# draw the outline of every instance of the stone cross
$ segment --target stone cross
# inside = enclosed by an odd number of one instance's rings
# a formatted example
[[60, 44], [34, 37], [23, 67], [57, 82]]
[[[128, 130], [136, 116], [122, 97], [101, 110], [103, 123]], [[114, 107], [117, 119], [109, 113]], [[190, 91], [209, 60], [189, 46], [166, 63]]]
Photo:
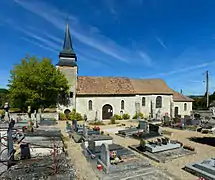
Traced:
[[111, 165], [110, 164], [110, 153], [109, 148], [107, 144], [102, 144], [101, 147], [101, 154], [100, 158], [103, 163], [107, 166]]
[[88, 132], [87, 125], [88, 124], [84, 123], [83, 128], [83, 133], [84, 137], [88, 137]]
[[87, 155], [87, 149], [84, 141], [82, 139], [81, 147], [82, 145], [83, 152], [86, 157]]

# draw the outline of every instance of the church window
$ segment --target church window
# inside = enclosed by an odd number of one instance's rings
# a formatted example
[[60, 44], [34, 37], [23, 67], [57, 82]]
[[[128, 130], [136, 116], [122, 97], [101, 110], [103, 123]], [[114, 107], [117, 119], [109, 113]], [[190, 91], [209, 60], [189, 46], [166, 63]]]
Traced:
[[73, 98], [73, 92], [70, 92], [70, 98]]
[[142, 106], [145, 106], [145, 97], [142, 97]]
[[122, 100], [121, 103], [121, 109], [124, 109], [124, 100]]
[[162, 97], [161, 96], [157, 96], [156, 99], [156, 108], [162, 108]]
[[187, 111], [187, 103], [185, 103], [184, 106], [184, 111]]
[[89, 100], [88, 103], [88, 109], [91, 110], [92, 110], [92, 100]]

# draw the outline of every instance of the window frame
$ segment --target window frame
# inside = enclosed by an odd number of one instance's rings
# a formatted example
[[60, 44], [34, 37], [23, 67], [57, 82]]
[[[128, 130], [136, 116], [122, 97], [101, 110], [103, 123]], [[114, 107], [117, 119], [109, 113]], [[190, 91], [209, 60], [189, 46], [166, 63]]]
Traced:
[[93, 104], [92, 100], [89, 100], [88, 103], [88, 110], [91, 111], [93, 110]]
[[121, 110], [124, 110], [125, 108], [125, 101], [123, 100], [121, 100]]
[[184, 103], [184, 111], [187, 111], [187, 103]]
[[143, 107], [146, 106], [146, 98], [144, 97], [142, 97], [142, 105]]
[[156, 99], [156, 108], [162, 108], [162, 96], [157, 96]]

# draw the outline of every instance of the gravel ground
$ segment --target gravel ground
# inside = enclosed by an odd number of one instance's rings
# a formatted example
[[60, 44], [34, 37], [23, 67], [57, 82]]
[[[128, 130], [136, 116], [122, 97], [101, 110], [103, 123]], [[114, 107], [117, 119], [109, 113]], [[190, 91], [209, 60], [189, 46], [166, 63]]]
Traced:
[[[196, 154], [178, 158], [164, 164], [160, 163], [157, 163], [153, 161], [149, 160], [151, 163], [160, 168], [166, 170], [177, 177], [182, 180], [196, 180], [199, 178], [181, 169], [182, 168], [186, 165], [193, 162], [197, 162], [206, 159], [213, 157], [215, 157], [215, 147], [210, 146], [190, 141], [188, 138], [193, 137], [201, 137], [208, 136], [210, 137], [214, 135], [203, 134], [193, 131], [189, 131], [183, 130], [185, 131], [169, 128], [162, 128], [165, 130], [172, 132], [172, 135], [169, 137], [172, 139], [178, 140], [182, 142], [184, 144], [189, 145], [193, 147], [195, 147], [196, 153]], [[124, 138], [110, 133], [110, 134], [114, 139], [115, 143], [117, 143], [126, 147], [130, 145], [134, 145], [139, 143], [139, 141], [131, 138]], [[107, 126], [103, 127], [104, 132], [106, 128], [109, 134], [110, 131], [108, 129], [113, 127], [113, 125], [109, 126]], [[137, 125], [137, 123], [133, 123], [129, 122], [124, 124], [128, 125], [126, 124], [133, 125]]]
[[[66, 141], [68, 154], [71, 159], [72, 163], [74, 163], [74, 164], [76, 171], [77, 176], [77, 180], [96, 180], [99, 178], [97, 178], [95, 173], [91, 165], [86, 159], [82, 153], [82, 149], [80, 145], [80, 144], [75, 143], [73, 140], [69, 140], [71, 141]], [[60, 129], [61, 129], [63, 136], [68, 137], [68, 135], [65, 131], [65, 127], [66, 123], [65, 121], [62, 121], [58, 123], [57, 127]]]
[[[172, 132], [171, 139], [179, 140], [184, 144], [194, 146], [197, 153], [196, 154], [183, 157], [173, 160], [164, 164], [155, 162], [151, 160], [147, 159], [152, 164], [166, 171], [175, 176], [179, 179], [184, 180], [196, 180], [199, 178], [181, 169], [186, 165], [190, 163], [196, 162], [213, 157], [215, 157], [215, 147], [210, 146], [190, 141], [188, 138], [192, 137], [196, 137], [213, 136], [209, 135], [202, 134], [198, 132], [182, 130], [178, 130], [169, 128], [162, 128], [165, 130]], [[68, 147], [69, 155], [72, 159], [75, 164], [76, 169], [79, 177], [79, 179], [87, 180], [88, 179], [92, 180], [97, 179], [95, 173], [93, 169], [89, 163], [82, 154], [80, 144], [77, 144], [72, 141], [68, 143]], [[139, 144], [139, 141], [131, 138], [125, 138], [115, 135], [115, 132], [125, 127], [116, 127], [119, 125], [106, 125], [104, 126], [100, 126], [102, 130], [106, 133], [110, 134], [114, 139], [114, 143], [120, 144], [125, 147], [132, 145]], [[65, 122], [60, 122], [58, 125], [66, 137], [65, 128]], [[138, 122], [121, 122], [128, 126], [132, 125], [137, 126]]]

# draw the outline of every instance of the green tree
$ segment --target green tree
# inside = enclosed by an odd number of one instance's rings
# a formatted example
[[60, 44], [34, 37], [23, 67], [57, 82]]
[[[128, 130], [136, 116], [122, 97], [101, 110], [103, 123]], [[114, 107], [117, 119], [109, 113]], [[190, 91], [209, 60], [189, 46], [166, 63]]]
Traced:
[[6, 89], [0, 89], [0, 109], [3, 107], [4, 103], [8, 101], [8, 90]]
[[32, 106], [32, 109], [37, 109], [42, 106], [48, 107], [57, 103], [58, 98], [60, 94], [67, 94], [69, 89], [68, 82], [66, 78], [60, 71], [55, 68], [50, 59], [46, 58], [40, 59], [34, 56], [30, 57], [31, 56], [27, 56], [21, 60], [21, 63], [14, 66], [13, 70], [11, 70], [11, 76], [9, 82], [9, 92], [10, 102], [13, 107], [19, 108], [26, 111], [28, 105]]

